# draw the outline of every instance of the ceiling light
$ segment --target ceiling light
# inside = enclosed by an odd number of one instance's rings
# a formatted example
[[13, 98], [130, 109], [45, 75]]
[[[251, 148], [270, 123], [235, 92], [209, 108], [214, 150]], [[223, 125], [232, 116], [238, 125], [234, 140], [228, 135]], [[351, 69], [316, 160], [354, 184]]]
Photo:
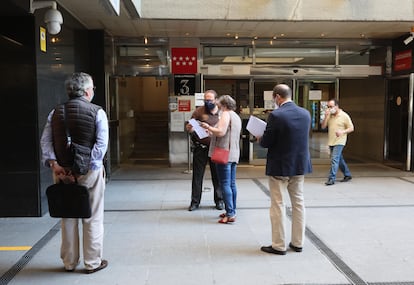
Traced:
[[148, 38], [146, 37], [144, 37], [144, 44], [147, 45], [148, 43]]

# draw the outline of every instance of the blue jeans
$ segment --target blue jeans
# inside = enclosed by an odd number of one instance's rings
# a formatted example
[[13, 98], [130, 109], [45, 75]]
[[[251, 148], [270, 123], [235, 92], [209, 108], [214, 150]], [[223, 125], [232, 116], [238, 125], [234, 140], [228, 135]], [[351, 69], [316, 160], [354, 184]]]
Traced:
[[337, 145], [333, 146], [329, 146], [330, 150], [331, 162], [331, 166], [328, 179], [331, 180], [335, 181], [338, 169], [339, 168], [344, 175], [345, 176], [352, 176], [350, 171], [343, 157], [342, 153], [344, 146], [345, 145]]
[[223, 193], [223, 199], [225, 204], [226, 216], [231, 217], [236, 216], [236, 202], [237, 198], [236, 175], [236, 171], [237, 163], [233, 162], [230, 162], [226, 164], [216, 164], [217, 173], [219, 180], [219, 184], [221, 189]]

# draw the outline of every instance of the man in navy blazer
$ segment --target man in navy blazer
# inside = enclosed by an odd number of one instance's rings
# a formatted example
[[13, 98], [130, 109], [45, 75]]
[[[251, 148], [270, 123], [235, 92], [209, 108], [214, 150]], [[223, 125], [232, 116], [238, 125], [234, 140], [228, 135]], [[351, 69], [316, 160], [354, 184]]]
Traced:
[[292, 227], [291, 239], [289, 246], [294, 252], [301, 252], [303, 247], [305, 234], [305, 210], [303, 190], [304, 188], [304, 175], [312, 171], [309, 148], [309, 135], [311, 120], [309, 111], [296, 105], [292, 100], [292, 90], [287, 84], [277, 84], [273, 90], [273, 98], [278, 108], [272, 111], [269, 115], [265, 131], [263, 135], [259, 140], [261, 146], [268, 149], [266, 167], [266, 175], [269, 176], [269, 183], [271, 203], [270, 210], [270, 216], [272, 231], [272, 245], [260, 247], [264, 252], [282, 255], [286, 255], [285, 230], [286, 211], [283, 197], [283, 192], [288, 192], [292, 206]]

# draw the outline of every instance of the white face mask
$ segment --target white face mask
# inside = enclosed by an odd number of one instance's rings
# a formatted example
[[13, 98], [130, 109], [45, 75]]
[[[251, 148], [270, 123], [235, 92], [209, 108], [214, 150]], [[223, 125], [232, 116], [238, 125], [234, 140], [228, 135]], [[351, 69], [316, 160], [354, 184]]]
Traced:
[[330, 108], [330, 113], [332, 114], [336, 114], [337, 111], [336, 107], [332, 107], [334, 108]]
[[279, 103], [278, 105], [277, 95], [274, 99], [274, 109], [276, 109], [280, 107]]

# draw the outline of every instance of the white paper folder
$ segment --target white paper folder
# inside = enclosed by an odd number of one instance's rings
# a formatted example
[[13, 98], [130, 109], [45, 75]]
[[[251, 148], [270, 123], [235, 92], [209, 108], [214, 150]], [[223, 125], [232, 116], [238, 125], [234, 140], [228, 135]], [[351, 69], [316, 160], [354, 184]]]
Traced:
[[254, 116], [250, 116], [249, 120], [247, 124], [246, 129], [254, 136], [259, 137], [263, 136], [263, 134], [265, 130], [267, 123], [262, 120]]

